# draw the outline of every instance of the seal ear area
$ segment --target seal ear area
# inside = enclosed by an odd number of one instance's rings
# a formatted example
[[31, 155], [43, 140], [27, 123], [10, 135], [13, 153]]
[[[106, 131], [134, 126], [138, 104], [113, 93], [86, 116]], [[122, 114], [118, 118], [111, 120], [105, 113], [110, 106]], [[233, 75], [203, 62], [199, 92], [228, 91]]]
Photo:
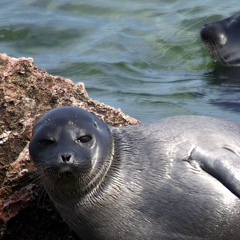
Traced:
[[109, 128], [108, 124], [103, 121], [95, 115], [92, 113], [91, 112], [93, 119], [93, 123], [94, 129], [100, 132], [106, 132], [110, 131]]
[[78, 139], [81, 143], [83, 141], [87, 142], [90, 142], [94, 140], [97, 142], [102, 142], [102, 144], [105, 142], [109, 142], [111, 139], [111, 133], [109, 125], [103, 121], [95, 115], [92, 113], [88, 113], [91, 114], [91, 119], [87, 119], [89, 120], [83, 125], [79, 127], [79, 132], [86, 133], [86, 134], [87, 135], [82, 137], [84, 138]]

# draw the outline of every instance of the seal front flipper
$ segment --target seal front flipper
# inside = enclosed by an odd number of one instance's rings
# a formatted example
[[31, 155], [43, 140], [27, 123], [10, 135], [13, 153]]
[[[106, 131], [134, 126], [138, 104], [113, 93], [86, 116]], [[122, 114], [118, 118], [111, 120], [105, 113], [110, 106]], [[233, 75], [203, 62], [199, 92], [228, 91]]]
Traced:
[[194, 148], [191, 153], [188, 159], [188, 163], [194, 162], [198, 163], [201, 168], [202, 169], [217, 179], [239, 198], [240, 198], [240, 156], [231, 148], [226, 146], [222, 148], [212, 150], [203, 149], [199, 147]]

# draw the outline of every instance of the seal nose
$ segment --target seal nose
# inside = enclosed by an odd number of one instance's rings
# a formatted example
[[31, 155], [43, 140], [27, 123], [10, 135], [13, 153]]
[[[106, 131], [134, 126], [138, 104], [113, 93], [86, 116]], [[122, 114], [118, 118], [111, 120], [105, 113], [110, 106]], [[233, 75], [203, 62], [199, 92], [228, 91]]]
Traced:
[[65, 153], [66, 154], [62, 154], [61, 157], [62, 161], [65, 163], [67, 163], [72, 162], [72, 158], [73, 159], [71, 154]]
[[219, 26], [215, 24], [208, 24], [204, 25], [200, 32], [200, 35], [203, 41], [208, 44], [222, 46], [226, 44], [227, 42], [227, 38], [225, 33], [223, 29]]

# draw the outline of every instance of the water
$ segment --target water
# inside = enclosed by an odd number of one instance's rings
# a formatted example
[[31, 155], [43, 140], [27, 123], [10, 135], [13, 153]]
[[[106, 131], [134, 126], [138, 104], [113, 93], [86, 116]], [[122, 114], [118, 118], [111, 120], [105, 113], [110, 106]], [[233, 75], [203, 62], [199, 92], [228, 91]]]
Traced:
[[84, 82], [90, 97], [94, 99], [117, 108], [121, 108], [124, 112], [144, 122], [153, 122], [161, 118], [169, 116], [187, 114], [207, 115], [230, 119], [238, 120], [240, 112], [240, 81], [238, 72], [232, 77], [232, 70], [224, 70], [216, 68], [202, 44], [199, 38], [199, 31], [202, 25], [208, 22], [219, 20], [235, 14], [239, 1], [198, 0], [194, 1], [180, 0], [123, 0], [119, 1], [105, 0], [51, 0], [0, 0], [0, 51], [14, 57], [33, 57], [39, 68], [46, 69], [49, 73], [69, 78], [76, 82]]

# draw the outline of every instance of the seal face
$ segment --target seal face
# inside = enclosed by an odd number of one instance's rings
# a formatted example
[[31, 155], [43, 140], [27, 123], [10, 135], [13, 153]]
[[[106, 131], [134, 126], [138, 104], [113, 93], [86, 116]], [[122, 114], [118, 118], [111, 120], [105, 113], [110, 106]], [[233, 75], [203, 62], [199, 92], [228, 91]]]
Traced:
[[40, 172], [40, 177], [46, 189], [51, 192], [53, 187], [56, 191], [66, 189], [75, 189], [74, 183], [78, 184], [83, 192], [94, 183], [97, 174], [94, 169], [100, 168], [111, 153], [111, 138], [109, 130], [105, 124], [93, 115], [79, 108], [69, 107], [64, 107], [62, 108], [54, 109], [47, 114], [35, 125], [34, 132], [34, 136], [29, 147], [30, 154], [34, 161]]
[[51, 110], [35, 125], [29, 148], [31, 157], [37, 167], [40, 180], [60, 214], [82, 240], [123, 240], [127, 239], [140, 240], [150, 239], [155, 240], [203, 240], [207, 239], [218, 240], [239, 239], [240, 231], [240, 124], [207, 117], [187, 116], [169, 118], [162, 120], [157, 124], [122, 127], [118, 128], [110, 127], [92, 114], [82, 109], [71, 107], [64, 107]]
[[240, 24], [240, 14], [238, 14], [220, 21], [215, 22], [204, 25], [200, 31], [200, 35], [203, 42], [206, 46], [213, 58], [217, 61], [224, 65], [231, 66], [240, 66], [240, 30], [239, 32]]

